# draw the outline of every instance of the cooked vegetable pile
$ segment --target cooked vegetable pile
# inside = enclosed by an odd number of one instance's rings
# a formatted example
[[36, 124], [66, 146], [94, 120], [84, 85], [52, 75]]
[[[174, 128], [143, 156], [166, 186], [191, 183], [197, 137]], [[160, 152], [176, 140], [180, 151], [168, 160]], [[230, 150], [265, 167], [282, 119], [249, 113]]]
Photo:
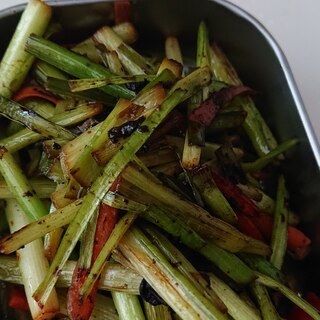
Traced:
[[291, 285], [283, 269], [287, 256], [302, 260], [308, 253], [312, 241], [299, 228], [299, 216], [290, 209], [290, 201], [282, 169], [286, 162], [286, 152], [299, 142], [293, 138], [278, 144], [254, 103], [255, 90], [244, 85], [220, 47], [210, 41], [205, 23], [200, 21], [193, 66], [187, 65], [177, 37], [171, 36], [165, 39], [164, 52], [150, 56], [133, 48], [139, 34], [130, 20], [131, 4], [127, 1], [114, 4], [115, 26], [103, 26], [90, 37], [77, 44], [60, 44], [58, 35], [64, 32], [59, 24], [51, 20], [52, 9], [39, 0], [30, 0], [0, 65], [0, 108], [2, 128], [0, 146], [0, 196], [3, 209], [0, 245], [0, 268], [2, 313], [6, 318], [33, 319], [200, 319], [310, 319], [319, 319], [319, 298], [311, 292], [303, 299], [304, 294]]

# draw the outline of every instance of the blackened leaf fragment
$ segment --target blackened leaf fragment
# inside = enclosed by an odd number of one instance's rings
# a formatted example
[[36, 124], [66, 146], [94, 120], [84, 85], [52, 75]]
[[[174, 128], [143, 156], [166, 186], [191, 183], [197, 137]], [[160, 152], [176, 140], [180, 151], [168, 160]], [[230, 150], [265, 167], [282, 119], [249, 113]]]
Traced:
[[164, 301], [156, 292], [144, 278], [141, 282], [139, 289], [140, 294], [143, 299], [147, 302], [154, 306], [160, 305], [162, 304], [166, 305], [166, 303]]
[[141, 117], [136, 120], [132, 121], [128, 121], [121, 125], [113, 128], [109, 130], [108, 135], [108, 136], [112, 142], [112, 143], [116, 143], [122, 138], [129, 137], [141, 124], [145, 119], [145, 117]]

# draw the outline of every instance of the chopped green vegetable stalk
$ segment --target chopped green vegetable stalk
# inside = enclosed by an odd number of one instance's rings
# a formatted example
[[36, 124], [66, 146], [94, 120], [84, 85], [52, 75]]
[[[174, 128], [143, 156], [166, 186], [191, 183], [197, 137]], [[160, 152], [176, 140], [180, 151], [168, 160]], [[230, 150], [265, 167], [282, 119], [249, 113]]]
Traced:
[[117, 54], [122, 64], [129, 74], [133, 75], [144, 74], [153, 74], [154, 70], [153, 66], [148, 63], [146, 59], [128, 45], [123, 42], [122, 40], [110, 27], [104, 26], [95, 33], [93, 37], [95, 41], [101, 45], [104, 45], [108, 51], [113, 51], [117, 52]]
[[47, 233], [64, 226], [70, 223], [76, 214], [78, 207], [82, 204], [83, 200], [82, 198], [75, 201], [63, 208], [55, 211], [48, 215], [46, 215], [33, 222], [29, 224], [24, 228], [15, 232], [12, 236], [8, 236], [0, 240], [0, 251], [3, 253], [8, 254], [13, 252], [28, 243], [43, 236]]
[[256, 308], [253, 307], [244, 300], [224, 282], [216, 276], [210, 272], [209, 276], [210, 280], [210, 286], [212, 289], [219, 297], [227, 307], [228, 313], [235, 320], [246, 320], [250, 319], [255, 320], [261, 320], [260, 315]]
[[127, 212], [120, 220], [116, 225], [110, 236], [100, 252], [91, 268], [86, 280], [81, 289], [80, 294], [86, 297], [90, 293], [95, 283], [98, 279], [108, 260], [112, 252], [116, 247], [121, 240], [123, 236], [133, 223], [136, 218], [137, 218], [138, 214], [134, 212]]
[[31, 66], [35, 58], [24, 50], [24, 46], [29, 35], [32, 33], [43, 35], [48, 25], [51, 18], [52, 10], [50, 7], [40, 0], [29, 0], [28, 4], [25, 9], [16, 28], [16, 30], [9, 44], [0, 64], [0, 72], [1, 76], [0, 83], [0, 95], [10, 98], [19, 88], [28, 73]]
[[251, 282], [254, 277], [252, 270], [248, 267], [238, 258], [233, 254], [220, 248], [211, 242], [205, 240], [191, 228], [186, 225], [181, 219], [169, 215], [165, 212], [153, 206], [151, 206], [143, 216], [145, 219], [158, 226], [170, 234], [179, 239], [184, 244], [202, 255], [215, 264], [219, 269], [236, 282], [240, 284], [245, 284]]
[[111, 207], [116, 208], [122, 210], [137, 212], [137, 213], [145, 211], [147, 208], [147, 206], [138, 202], [134, 201], [114, 192], [109, 191], [104, 198], [102, 202], [110, 206]]
[[270, 258], [271, 263], [276, 267], [281, 270], [283, 262], [287, 247], [287, 236], [288, 216], [288, 212], [285, 208], [286, 196], [287, 194], [285, 184], [285, 180], [283, 175], [281, 175], [278, 182], [277, 195], [274, 217], [274, 222], [273, 229], [272, 238], [271, 242], [272, 254]]
[[[216, 159], [215, 156], [215, 151], [221, 147], [221, 145], [219, 144], [206, 142], [204, 148], [203, 146], [201, 156], [203, 161], [208, 161]], [[168, 144], [176, 148], [178, 153], [182, 156], [184, 142], [184, 138], [167, 135], [165, 138]], [[243, 157], [244, 153], [242, 149], [238, 148], [233, 148], [233, 150], [237, 158], [240, 159]]]
[[114, 106], [115, 102], [116, 102], [115, 98], [105, 93], [100, 90], [90, 90], [83, 92], [75, 93], [71, 92], [70, 88], [67, 82], [68, 78], [65, 73], [64, 73], [55, 67], [43, 61], [39, 60], [35, 65], [33, 69], [33, 73], [36, 81], [38, 82], [48, 91], [61, 96], [65, 98], [67, 97], [71, 97], [88, 101], [92, 101], [101, 102], [108, 106]]
[[113, 300], [119, 316], [119, 320], [133, 319], [138, 320], [145, 320], [145, 318], [139, 299], [136, 295], [132, 295], [125, 293], [112, 291], [111, 294], [112, 294], [112, 298]]
[[147, 320], [172, 320], [172, 316], [169, 307], [162, 305], [153, 306], [153, 305], [145, 301], [144, 302], [144, 310], [146, 317]]
[[200, 292], [203, 292], [204, 296], [216, 306], [221, 312], [225, 313], [227, 309], [225, 305], [219, 298], [215, 292], [210, 289], [208, 281], [206, 280], [186, 258], [169, 240], [158, 231], [154, 228], [148, 225], [144, 225], [143, 229], [150, 238], [151, 242], [155, 244], [158, 248], [173, 265], [187, 278], [191, 281]]
[[161, 63], [156, 74], [159, 75], [166, 69], [171, 71], [174, 76], [178, 79], [181, 78], [183, 70], [183, 68], [182, 64], [178, 63], [177, 61], [168, 59], [169, 58], [164, 58]]
[[[67, 73], [79, 78], [106, 78], [113, 75], [110, 71], [102, 66], [94, 63], [88, 59], [58, 45], [48, 40], [42, 38], [32, 34], [28, 39], [26, 45], [26, 51], [34, 55], [38, 58], [58, 68]], [[100, 89], [113, 96], [130, 99], [134, 97], [134, 93], [126, 88], [116, 85], [109, 85]]]
[[31, 185], [15, 161], [13, 157], [5, 148], [0, 146], [0, 171], [6, 182], [11, 192], [14, 196], [22, 208], [25, 213], [30, 219], [35, 220], [41, 218], [47, 214], [47, 210], [43, 203], [39, 198], [33, 189]]
[[[143, 96], [138, 96], [132, 101], [120, 100], [108, 116], [96, 130], [90, 141], [81, 149], [79, 143], [82, 143], [82, 136], [86, 137], [89, 135], [85, 133], [69, 143], [68, 147], [63, 149], [63, 163], [66, 172], [70, 172], [79, 183], [83, 186], [89, 186], [99, 174], [102, 169], [98, 166], [103, 166], [107, 161], [102, 157], [107, 153], [109, 156], [107, 160], [120, 148], [124, 141], [120, 141], [118, 145], [108, 136], [108, 132], [114, 127], [122, 125], [128, 121], [132, 121], [137, 120], [142, 117], [146, 117], [163, 102], [165, 95], [164, 89], [160, 86], [156, 86]], [[70, 149], [75, 152], [70, 154]], [[76, 157], [73, 160], [73, 153]], [[96, 160], [95, 162], [92, 157]]]
[[92, 61], [98, 64], [101, 64], [102, 60], [97, 49], [93, 40], [92, 37], [90, 37], [79, 43], [71, 49], [72, 51], [77, 53], [90, 59], [90, 61]]
[[[247, 114], [243, 126], [250, 140], [258, 155], [262, 156], [268, 153], [276, 147], [277, 143], [272, 133], [267, 125], [250, 97], [238, 97], [237, 101], [242, 108]], [[211, 63], [211, 69], [216, 79], [232, 85], [241, 85], [242, 83], [233, 67], [228, 59], [217, 45], [213, 45], [210, 49]]]
[[237, 254], [248, 266], [254, 270], [255, 270], [270, 277], [277, 281], [282, 282], [282, 279], [283, 275], [282, 275], [280, 270], [270, 263], [270, 261], [263, 257], [256, 255], [244, 253]]
[[123, 84], [141, 82], [154, 80], [156, 76], [154, 75], [133, 75], [131, 76], [112, 76], [105, 79], [85, 79], [73, 80], [69, 80], [68, 83], [72, 92], [76, 92], [97, 88], [99, 88], [109, 84]]
[[280, 292], [287, 298], [296, 305], [307, 313], [311, 317], [316, 320], [320, 320], [320, 312], [317, 310], [306, 301], [299, 296], [284, 285], [277, 281], [269, 277], [259, 273], [256, 273], [257, 277], [256, 281], [261, 284], [272, 289], [276, 290]]
[[253, 282], [251, 286], [253, 293], [260, 308], [263, 320], [279, 320], [281, 319], [276, 309], [271, 300], [268, 292], [266, 288], [262, 285], [256, 282]]
[[[43, 178], [35, 179], [29, 180], [32, 190], [34, 190], [40, 199], [41, 198], [50, 198], [52, 192], [55, 190], [56, 186], [51, 180]], [[0, 199], [6, 199], [15, 198], [16, 196], [15, 194], [11, 192], [9, 187], [5, 181], [4, 180], [0, 180]]]
[[34, 111], [27, 110], [17, 103], [4, 97], [0, 97], [0, 113], [5, 116], [14, 121], [21, 123], [25, 126], [31, 130], [41, 134], [41, 135], [53, 138], [63, 138], [69, 140], [75, 139], [75, 135], [63, 127], [49, 121], [38, 115]]
[[68, 78], [66, 74], [55, 67], [43, 61], [39, 60], [37, 60], [33, 68], [33, 73], [35, 78], [40, 84], [44, 85], [48, 79], [49, 77], [62, 80], [68, 80]]
[[95, 234], [97, 226], [97, 221], [99, 213], [99, 212], [98, 208], [94, 214], [93, 214], [82, 235], [80, 241], [79, 257], [78, 262], [78, 266], [79, 270], [84, 269], [90, 270], [92, 258], [94, 244], [95, 240]]
[[[199, 124], [189, 121], [188, 120], [188, 125], [183, 152], [182, 161], [182, 165], [185, 169], [190, 170], [194, 169], [199, 165], [200, 161], [202, 148], [205, 143], [205, 128]], [[209, 51], [209, 40], [208, 31], [204, 22], [202, 21], [199, 26], [198, 30], [197, 47], [197, 54], [196, 63], [197, 67], [201, 67], [210, 66]], [[191, 114], [193, 110], [199, 106], [201, 102], [208, 98], [208, 88], [204, 88], [202, 91], [191, 97], [188, 106], [188, 116]]]
[[[118, 263], [109, 263], [102, 272], [99, 283], [99, 289], [106, 291], [117, 291], [137, 295], [139, 294], [139, 288], [142, 278], [139, 274], [126, 267], [125, 267]], [[6, 281], [11, 283], [22, 284], [22, 278], [18, 261], [15, 256], [9, 255], [11, 256], [0, 255], [0, 280]], [[57, 288], [68, 288], [71, 284], [73, 271], [76, 266], [76, 261], [67, 261], [67, 262], [59, 276], [57, 283]]]
[[[55, 290], [52, 290], [51, 293], [41, 306], [36, 303], [32, 297], [33, 293], [43, 279], [48, 269], [48, 263], [44, 255], [42, 240], [38, 239], [30, 243], [18, 251], [17, 253], [22, 280], [29, 306], [33, 319], [49, 319], [59, 312], [59, 304]], [[7, 201], [6, 212], [10, 227], [10, 231], [13, 232], [27, 225], [30, 221], [23, 211], [16, 200], [12, 199]]]
[[208, 68], [200, 68], [178, 82], [171, 90], [167, 97], [162, 104], [160, 108], [156, 109], [141, 125], [148, 130], [143, 130], [135, 131], [124, 144], [122, 149], [117, 152], [105, 167], [102, 173], [95, 181], [86, 196], [74, 219], [70, 224], [67, 230], [56, 255], [44, 280], [34, 294], [36, 301], [45, 300], [54, 286], [57, 280], [57, 271], [61, 270], [71, 253], [90, 218], [117, 177], [135, 154], [139, 150], [149, 137], [154, 130], [175, 107], [193, 94], [195, 90], [207, 84], [210, 78], [210, 73]]
[[161, 149], [158, 149], [154, 151], [147, 152], [140, 155], [139, 158], [146, 167], [152, 167], [164, 164], [175, 161], [177, 160], [177, 156], [175, 152], [170, 148], [165, 148]]
[[170, 36], [166, 38], [165, 45], [165, 50], [166, 56], [168, 59], [172, 59], [178, 62], [183, 65], [183, 60], [179, 43], [177, 38], [173, 36]]
[[[129, 166], [121, 173], [124, 180], [129, 182], [140, 189], [140, 193], [144, 198], [144, 203], [160, 203], [174, 213], [176, 217], [179, 217], [183, 219], [185, 223], [192, 227], [196, 231], [203, 236], [210, 239], [223, 248], [233, 252], [243, 251], [266, 255], [270, 254], [270, 248], [265, 244], [259, 241], [253, 239], [241, 233], [236, 228], [217, 218], [210, 215], [207, 211], [193, 203], [185, 200], [180, 197], [170, 189], [159, 183], [155, 182], [138, 170], [132, 166]], [[148, 185], [148, 189], [144, 187]]]
[[171, 308], [183, 319], [227, 319], [226, 315], [222, 313], [211, 304], [194, 285], [194, 284], [177, 270], [163, 255], [156, 246], [151, 243], [147, 236], [139, 230], [135, 228], [128, 231], [123, 238], [119, 245], [119, 249], [124, 255], [133, 265], [152, 287]]
[[135, 43], [138, 38], [138, 34], [136, 29], [134, 25], [130, 22], [123, 22], [118, 24], [117, 24], [112, 27], [113, 30], [126, 44], [131, 45], [131, 44]]
[[213, 213], [223, 220], [231, 224], [235, 224], [237, 220], [237, 216], [228, 202], [222, 193], [219, 189], [215, 184], [214, 180], [208, 176], [208, 171], [204, 169], [204, 173], [200, 171], [193, 175], [192, 179], [208, 207], [213, 210]]
[[274, 149], [253, 162], [242, 163], [242, 167], [244, 171], [249, 172], [253, 172], [261, 170], [273, 160], [284, 152], [288, 150], [294, 146], [298, 143], [298, 139], [291, 139], [281, 144], [274, 148]]
[[105, 57], [105, 64], [107, 64], [110, 70], [115, 74], [120, 76], [124, 76], [126, 74], [124, 68], [121, 63], [117, 54], [115, 51], [111, 51], [109, 52], [101, 52], [102, 57]]
[[248, 114], [244, 111], [230, 111], [228, 112], [218, 113], [215, 118], [213, 122], [207, 127], [206, 128], [206, 133], [211, 134], [215, 134], [222, 131], [239, 127], [242, 125], [247, 115]]
[[[51, 122], [56, 124], [60, 126], [71, 126], [90, 118], [98, 114], [102, 111], [102, 106], [99, 104], [87, 104], [79, 105], [77, 108], [54, 115], [48, 119]], [[29, 129], [23, 129], [11, 136], [3, 139], [0, 142], [0, 144], [4, 145], [9, 151], [13, 153], [27, 146], [28, 145], [36, 142], [43, 138], [41, 134], [33, 131]]]

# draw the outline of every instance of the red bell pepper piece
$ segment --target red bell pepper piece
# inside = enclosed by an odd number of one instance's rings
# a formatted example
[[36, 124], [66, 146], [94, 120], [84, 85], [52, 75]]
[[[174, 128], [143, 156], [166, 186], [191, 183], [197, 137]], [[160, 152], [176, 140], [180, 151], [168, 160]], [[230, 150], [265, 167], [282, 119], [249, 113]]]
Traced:
[[27, 86], [22, 88], [13, 96], [13, 100], [17, 102], [19, 102], [25, 99], [33, 97], [38, 97], [53, 103], [53, 104], [57, 104], [57, 103], [60, 99], [48, 93], [38, 86]]

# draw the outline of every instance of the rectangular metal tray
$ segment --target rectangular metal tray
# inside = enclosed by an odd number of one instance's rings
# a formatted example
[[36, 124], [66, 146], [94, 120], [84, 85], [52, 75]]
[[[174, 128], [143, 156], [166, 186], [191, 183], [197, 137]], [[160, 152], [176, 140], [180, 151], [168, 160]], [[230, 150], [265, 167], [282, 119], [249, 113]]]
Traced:
[[[134, 2], [134, 21], [141, 35], [140, 45], [163, 51], [163, 41], [165, 35], [175, 35], [179, 37], [183, 46], [182, 50], [191, 57], [195, 57], [196, 35], [199, 22], [203, 19], [207, 22], [211, 38], [218, 42], [230, 58], [245, 83], [258, 91], [257, 104], [279, 141], [296, 136], [301, 142], [295, 150], [289, 154], [289, 160], [286, 169], [286, 175], [291, 195], [291, 202], [295, 210], [300, 213], [303, 223], [303, 228], [311, 238], [316, 239], [320, 224], [320, 150], [298, 91], [295, 84], [288, 64], [280, 48], [262, 25], [251, 16], [236, 6], [222, 0], [211, 1], [207, 0], [139, 0]], [[100, 25], [112, 22], [112, 1], [68, 0], [66, 1], [46, 1], [55, 7], [56, 17], [74, 36], [82, 33], [77, 30], [93, 30]], [[0, 12], [0, 28], [1, 32], [0, 55], [2, 55], [11, 36], [24, 6], [20, 5]], [[303, 267], [310, 276], [307, 280], [308, 284], [316, 290], [320, 289], [318, 272], [320, 265], [320, 240], [315, 240], [311, 254], [307, 260], [303, 262]]]

